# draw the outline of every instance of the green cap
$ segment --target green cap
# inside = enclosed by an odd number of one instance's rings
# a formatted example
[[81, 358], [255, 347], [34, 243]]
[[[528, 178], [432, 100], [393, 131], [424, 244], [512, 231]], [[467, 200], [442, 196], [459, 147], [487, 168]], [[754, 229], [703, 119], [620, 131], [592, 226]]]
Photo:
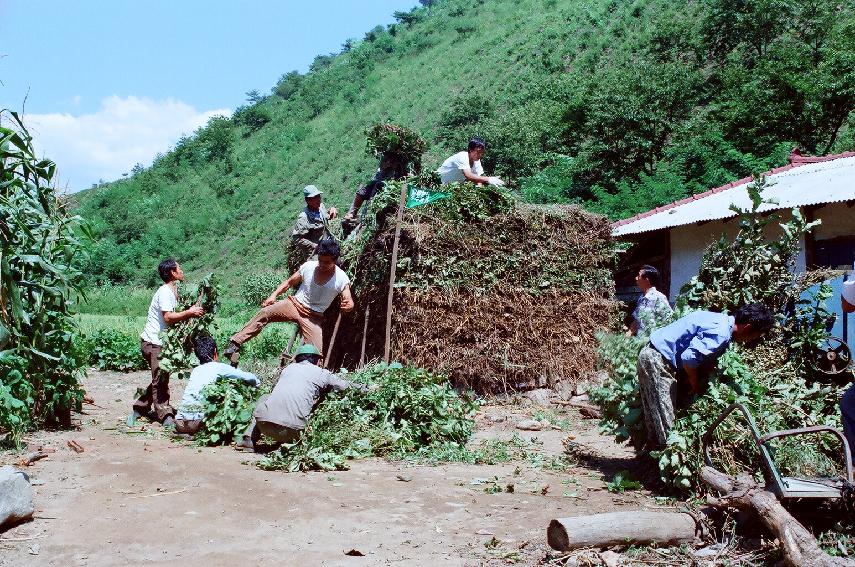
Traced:
[[316, 355], [320, 356], [321, 353], [319, 351], [313, 344], [308, 343], [300, 346], [296, 351], [295, 355], [304, 355], [302, 354]]

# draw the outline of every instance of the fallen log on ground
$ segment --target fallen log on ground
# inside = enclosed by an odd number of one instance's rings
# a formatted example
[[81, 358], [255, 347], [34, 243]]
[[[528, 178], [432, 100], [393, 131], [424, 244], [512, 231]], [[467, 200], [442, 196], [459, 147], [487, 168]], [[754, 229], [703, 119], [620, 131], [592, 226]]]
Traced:
[[548, 543], [554, 550], [563, 551], [586, 547], [605, 547], [632, 544], [644, 545], [652, 543], [671, 545], [692, 542], [699, 532], [697, 523], [693, 516], [684, 512], [660, 512], [637, 510], [635, 511], [615, 512], [576, 517], [555, 519], [550, 522], [547, 532]]
[[785, 564], [795, 567], [809, 565], [814, 567], [841, 566], [855, 567], [855, 560], [829, 556], [821, 548], [813, 535], [785, 509], [773, 493], [760, 486], [749, 475], [744, 474], [734, 478], [706, 465], [701, 471], [701, 477], [704, 482], [722, 495], [719, 499], [709, 499], [709, 504], [716, 507], [730, 507], [755, 513], [766, 528], [780, 541]]

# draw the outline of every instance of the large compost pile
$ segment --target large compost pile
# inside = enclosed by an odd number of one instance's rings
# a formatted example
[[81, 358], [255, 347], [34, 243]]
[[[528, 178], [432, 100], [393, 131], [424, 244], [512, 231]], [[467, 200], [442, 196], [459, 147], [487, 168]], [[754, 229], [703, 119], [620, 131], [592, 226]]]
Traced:
[[[449, 375], [455, 386], [484, 393], [523, 390], [563, 380], [574, 381], [592, 371], [596, 360], [595, 332], [607, 326], [614, 310], [612, 277], [613, 246], [608, 220], [573, 206], [533, 206], [516, 203], [504, 189], [464, 184], [443, 185], [444, 199], [404, 211], [395, 286], [390, 358]], [[370, 204], [366, 229], [345, 243], [344, 262], [353, 279], [357, 308], [344, 328], [330, 357], [333, 364], [353, 368], [360, 363], [364, 328], [366, 361], [383, 357], [388, 287], [397, 207], [402, 183], [388, 183]]]

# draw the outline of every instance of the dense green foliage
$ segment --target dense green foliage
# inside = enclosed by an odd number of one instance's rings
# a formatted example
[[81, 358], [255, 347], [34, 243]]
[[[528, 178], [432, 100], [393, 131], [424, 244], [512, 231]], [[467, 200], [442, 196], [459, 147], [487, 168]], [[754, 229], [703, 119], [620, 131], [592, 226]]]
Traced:
[[[738, 400], [749, 408], [762, 432], [814, 425], [839, 426], [839, 387], [816, 382], [811, 372], [812, 348], [827, 336], [826, 325], [829, 315], [826, 309], [817, 307], [831, 295], [829, 286], [821, 286], [811, 299], [798, 299], [806, 285], [789, 271], [801, 238], [811, 227], [795, 210], [792, 219], [783, 223], [777, 239], [764, 236], [763, 227], [778, 218], [756, 213], [762, 199], [762, 182], [748, 188], [754, 208], [738, 211], [740, 232], [732, 239], [723, 238], [706, 249], [699, 272], [683, 289], [677, 303], [682, 315], [694, 308], [728, 312], [745, 302], [762, 301], [780, 314], [787, 304], [796, 304], [791, 314], [757, 346], [748, 348], [732, 345], [720, 359], [705, 391], [687, 408], [679, 412], [664, 449], [650, 454], [657, 460], [663, 482], [681, 490], [699, 488], [698, 472], [703, 464], [700, 439], [715, 418], [730, 404]], [[610, 375], [610, 381], [591, 392], [591, 397], [603, 410], [603, 427], [621, 441], [628, 441], [639, 449], [646, 439], [636, 368], [637, 357], [648, 338], [606, 333], [600, 336], [600, 358]], [[803, 438], [778, 442], [774, 456], [781, 469], [795, 475], [833, 475], [842, 453], [838, 442], [822, 436], [806, 445]], [[716, 432], [715, 464], [731, 473], [758, 469], [758, 451], [743, 419], [735, 415], [728, 418]]]
[[147, 364], [141, 353], [139, 337], [108, 328], [97, 330], [90, 335], [81, 337], [81, 350], [88, 364], [101, 370], [128, 371], [138, 370], [147, 368]]
[[193, 353], [194, 340], [198, 336], [205, 334], [213, 335], [215, 328], [215, 316], [219, 307], [217, 280], [212, 274], [200, 281], [196, 294], [185, 294], [180, 300], [175, 311], [183, 311], [194, 305], [200, 305], [205, 312], [201, 317], [187, 319], [169, 327], [166, 332], [163, 341], [163, 349], [159, 357], [160, 368], [174, 378], [184, 379], [188, 377], [196, 359]]
[[780, 224], [782, 235], [776, 239], [766, 239], [765, 227], [780, 223], [780, 214], [761, 215], [757, 212], [765, 202], [762, 194], [767, 182], [762, 178], [746, 187], [752, 203], [752, 208], [744, 210], [731, 204], [731, 210], [737, 213], [739, 231], [732, 241], [723, 236], [705, 250], [698, 275], [692, 278], [681, 290], [678, 306], [702, 307], [715, 311], [734, 311], [738, 306], [760, 301], [775, 311], [781, 311], [787, 301], [793, 294], [796, 277], [794, 271], [796, 259], [800, 251], [802, 238], [821, 221], [808, 223], [798, 209], [792, 209], [792, 219]]
[[348, 468], [347, 459], [372, 456], [406, 456], [430, 446], [443, 446], [447, 451], [449, 444], [463, 448], [473, 432], [476, 403], [454, 391], [449, 385], [446, 377], [413, 367], [377, 364], [347, 378], [372, 387], [366, 391], [351, 387], [342, 394], [331, 394], [314, 411], [304, 432], [295, 444], [286, 445], [259, 463], [264, 468], [290, 471], [307, 470], [342, 470]]
[[632, 1], [620, 3], [609, 0], [440, 0], [396, 16], [399, 23], [371, 30], [362, 38], [346, 42], [342, 53], [317, 56], [308, 73], [286, 72], [266, 97], [250, 92], [249, 102], [230, 119], [216, 118], [143, 171], [78, 196], [81, 214], [93, 219], [100, 242], [88, 271], [94, 280], [154, 285], [156, 260], [176, 255], [191, 272], [216, 271], [227, 281], [238, 281], [250, 266], [277, 268], [285, 265], [284, 239], [302, 203], [301, 187], [317, 183], [331, 205], [349, 205], [355, 188], [369, 179], [378, 161], [363, 152], [365, 129], [379, 122], [393, 122], [420, 132], [430, 144], [423, 165], [430, 171], [474, 134], [487, 138], [486, 170], [516, 182], [525, 198], [541, 202], [579, 202], [614, 217], [626, 216], [783, 162], [794, 144], [807, 154], [853, 149], [855, 138], [852, 109], [855, 96], [855, 20], [852, 3], [821, 0], [793, 4], [775, 0]]
[[[240, 380], [221, 378], [204, 387], [199, 395], [202, 400], [201, 407], [197, 409], [203, 413], [203, 426], [195, 436], [196, 443], [200, 445], [227, 445], [240, 436], [246, 429], [251, 421], [256, 399], [261, 395], [257, 388]], [[196, 408], [188, 408], [192, 411], [197, 411]]]
[[[79, 218], [69, 215], [64, 204], [58, 199], [51, 184], [56, 165], [49, 160], [37, 160], [30, 136], [17, 114], [10, 113], [12, 128], [0, 127], [0, 424], [0, 435], [10, 434], [14, 442], [25, 429], [51, 421], [66, 424], [71, 409], [80, 407], [83, 393], [79, 380], [85, 362], [74, 342], [76, 328], [71, 309], [71, 296], [80, 290], [83, 280], [78, 267], [85, 255], [83, 243], [75, 233], [80, 226]], [[0, 118], [6, 118], [6, 111], [0, 111]]]

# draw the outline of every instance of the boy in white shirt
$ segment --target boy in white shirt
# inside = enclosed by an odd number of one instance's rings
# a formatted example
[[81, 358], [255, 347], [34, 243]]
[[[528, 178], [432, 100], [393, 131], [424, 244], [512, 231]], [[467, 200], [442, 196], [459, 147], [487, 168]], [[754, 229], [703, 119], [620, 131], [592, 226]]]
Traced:
[[481, 161], [486, 149], [484, 140], [476, 137], [471, 139], [468, 144], [468, 150], [459, 152], [451, 156], [444, 161], [437, 171], [440, 176], [442, 184], [468, 181], [478, 184], [487, 184], [501, 186], [505, 184], [499, 177], [488, 177], [483, 175], [484, 171]]
[[260, 384], [258, 377], [251, 373], [240, 370], [229, 365], [219, 362], [215, 340], [209, 335], [201, 335], [194, 340], [194, 352], [200, 363], [191, 373], [175, 418], [175, 431], [180, 434], [194, 435], [202, 428], [204, 415], [200, 409], [204, 401], [201, 395], [203, 389], [221, 377], [243, 381], [256, 387]]
[[160, 334], [170, 326], [185, 320], [202, 316], [204, 312], [201, 306], [195, 305], [184, 311], [176, 312], [178, 296], [177, 283], [184, 280], [183, 270], [175, 259], [166, 259], [159, 264], [158, 272], [164, 283], [155, 293], [149, 307], [146, 323], [141, 335], [141, 351], [151, 370], [151, 380], [144, 392], [134, 403], [127, 421], [129, 426], [134, 426], [139, 417], [150, 414], [153, 419], [167, 426], [174, 425], [174, 410], [169, 403], [169, 375], [164, 372], [160, 372], [158, 359], [162, 349]]
[[[297, 324], [305, 342], [314, 345], [319, 352], [323, 352], [323, 331], [324, 313], [337, 297], [341, 295], [340, 306], [343, 312], [350, 312], [354, 306], [350, 288], [350, 280], [346, 273], [335, 264], [340, 254], [340, 246], [332, 239], [322, 239], [316, 250], [318, 260], [305, 262], [296, 272], [278, 286], [271, 295], [261, 303], [262, 309], [237, 333], [231, 337], [228, 345], [223, 352], [224, 356], [229, 357], [233, 365], [237, 364], [241, 345], [256, 336], [270, 322], [292, 322]], [[277, 301], [277, 297], [290, 288], [297, 288], [296, 293]]]

